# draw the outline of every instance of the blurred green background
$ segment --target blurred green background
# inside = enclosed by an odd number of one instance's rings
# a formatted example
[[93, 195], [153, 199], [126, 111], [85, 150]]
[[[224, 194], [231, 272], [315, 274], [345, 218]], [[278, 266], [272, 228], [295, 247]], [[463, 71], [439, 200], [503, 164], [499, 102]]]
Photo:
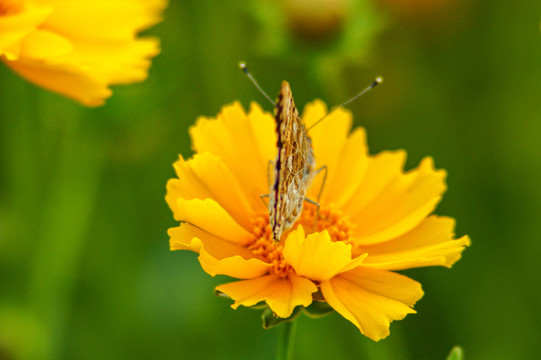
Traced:
[[322, 14], [334, 14], [330, 22], [318, 17], [323, 5], [304, 1], [286, 9], [271, 1], [171, 1], [163, 22], [147, 33], [161, 37], [163, 52], [155, 59], [147, 82], [117, 88], [105, 107], [88, 109], [25, 82], [2, 65], [0, 79], [0, 359], [274, 359], [279, 329], [262, 330], [259, 312], [244, 308], [232, 311], [229, 301], [213, 296], [213, 287], [228, 280], [210, 277], [201, 270], [194, 252], [169, 252], [167, 229], [176, 225], [164, 200], [166, 180], [174, 176], [172, 165], [179, 153], [191, 156], [188, 128], [199, 115], [214, 116], [223, 105], [239, 99], [246, 109], [253, 100], [272, 110], [237, 68], [238, 60], [245, 60], [260, 83], [274, 97], [283, 78], [290, 81], [298, 107], [317, 97], [332, 105], [343, 101], [382, 74], [385, 84], [349, 106], [358, 125], [366, 126], [371, 153], [404, 147], [409, 153], [408, 168], [414, 167], [426, 154], [434, 157], [437, 167], [447, 169], [449, 189], [436, 213], [457, 218], [457, 235], [470, 234], [473, 243], [453, 269], [425, 268], [404, 272], [422, 283], [426, 295], [415, 307], [418, 313], [391, 325], [391, 337], [376, 343], [360, 335], [354, 326], [336, 314], [317, 320], [301, 317], [297, 329], [295, 359], [444, 359], [454, 345], [463, 345], [466, 359], [535, 359], [541, 352], [540, 270], [541, 238], [541, 4], [538, 0], [412, 1], [390, 0], [356, 1], [344, 12], [347, 1], [334, 0]]

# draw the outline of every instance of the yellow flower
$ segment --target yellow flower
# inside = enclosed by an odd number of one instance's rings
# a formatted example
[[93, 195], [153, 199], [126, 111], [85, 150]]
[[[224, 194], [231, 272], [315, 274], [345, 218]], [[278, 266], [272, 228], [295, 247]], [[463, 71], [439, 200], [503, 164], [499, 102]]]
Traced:
[[[234, 299], [233, 308], [265, 302], [277, 317], [288, 318], [297, 306], [307, 307], [314, 301], [325, 301], [369, 338], [378, 340], [388, 336], [390, 322], [415, 312], [412, 307], [423, 295], [420, 284], [393, 271], [416, 267], [439, 265], [449, 267], [460, 258], [462, 250], [470, 243], [467, 236], [454, 240], [454, 219], [431, 215], [446, 188], [444, 170], [434, 170], [431, 158], [424, 159], [416, 170], [403, 172], [406, 155], [405, 151], [389, 151], [374, 155], [368, 155], [364, 130], [360, 127], [350, 134], [352, 118], [348, 111], [339, 109], [310, 131], [317, 166], [328, 165], [328, 174], [320, 201], [320, 216], [316, 223], [316, 207], [306, 202], [300, 218], [278, 243], [274, 242], [269, 223], [268, 212], [259, 195], [269, 193], [267, 170], [269, 160], [274, 159], [276, 151], [276, 138], [273, 117], [254, 103], [247, 115], [238, 103], [224, 107], [216, 119], [201, 117], [190, 131], [196, 153], [192, 159], [185, 160], [181, 157], [174, 165], [178, 178], [168, 181], [166, 199], [180, 225], [169, 230], [171, 250], [191, 250], [199, 253], [200, 266], [210, 275], [227, 275], [241, 280], [219, 286], [217, 290]], [[302, 118], [307, 127], [326, 115], [326, 107], [320, 100], [306, 105]], [[322, 185], [323, 177], [317, 175], [306, 196], [315, 200]]]
[[112, 94], [109, 85], [132, 83], [146, 78], [151, 58], [159, 53], [159, 43], [157, 39], [136, 37], [137, 33], [160, 21], [160, 13], [166, 5], [167, 0], [0, 0], [0, 59], [8, 66], [20, 75], [30, 81], [50, 90], [74, 99], [87, 106], [100, 106]]

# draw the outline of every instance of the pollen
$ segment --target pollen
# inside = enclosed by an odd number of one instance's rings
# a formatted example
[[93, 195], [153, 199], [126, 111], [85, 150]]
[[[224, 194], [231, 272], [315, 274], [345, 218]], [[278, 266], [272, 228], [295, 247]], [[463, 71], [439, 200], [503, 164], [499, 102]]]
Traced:
[[[304, 228], [306, 233], [321, 232], [327, 229], [332, 241], [341, 241], [349, 244], [353, 226], [346, 215], [328, 206], [321, 206], [318, 213], [317, 208], [312, 204], [306, 203], [301, 216], [294, 226], [282, 236], [282, 241], [286, 238], [288, 233], [300, 225]], [[284, 277], [293, 269], [286, 263], [283, 257], [283, 243], [274, 241], [272, 230], [270, 225], [268, 213], [262, 212], [254, 217], [251, 222], [254, 224], [252, 239], [244, 245], [259, 259], [267, 263], [272, 264], [271, 272]]]
[[264, 213], [262, 212], [252, 219], [252, 223], [254, 224], [253, 233], [253, 237], [249, 243], [245, 245], [257, 258], [267, 263], [272, 264], [271, 272], [285, 278], [289, 272], [293, 270], [291, 268], [285, 261], [283, 255], [283, 244], [279, 242], [275, 242], [269, 220], [268, 213]]
[[334, 210], [332, 206], [320, 206], [318, 214], [318, 208], [314, 205], [309, 203], [305, 203], [303, 211], [299, 219], [298, 224], [302, 224], [307, 234], [315, 232], [321, 232], [327, 229], [332, 241], [341, 241], [349, 244], [354, 226], [349, 220], [349, 217], [338, 210]]

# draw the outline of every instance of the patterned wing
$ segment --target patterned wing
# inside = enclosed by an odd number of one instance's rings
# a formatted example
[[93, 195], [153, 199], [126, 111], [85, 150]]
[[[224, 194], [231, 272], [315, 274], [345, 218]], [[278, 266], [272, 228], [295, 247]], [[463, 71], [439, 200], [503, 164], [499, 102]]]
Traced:
[[277, 100], [275, 111], [278, 153], [275, 162], [274, 181], [270, 189], [269, 210], [269, 218], [275, 241], [279, 241], [282, 234], [290, 228], [300, 216], [306, 191], [314, 176], [315, 162], [310, 140], [307, 136], [294, 102], [289, 84], [284, 80]]

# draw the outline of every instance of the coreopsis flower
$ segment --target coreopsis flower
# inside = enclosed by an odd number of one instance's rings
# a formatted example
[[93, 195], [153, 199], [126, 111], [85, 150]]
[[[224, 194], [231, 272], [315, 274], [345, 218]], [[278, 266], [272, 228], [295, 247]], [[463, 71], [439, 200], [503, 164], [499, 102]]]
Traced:
[[76, 0], [0, 0], [0, 59], [9, 67], [26, 79], [47, 89], [74, 99], [87, 106], [100, 106], [112, 94], [109, 85], [130, 83], [145, 80], [150, 63], [150, 59], [159, 53], [159, 41], [153, 38], [137, 38], [137, 33], [160, 21], [160, 15], [166, 4], [166, 0], [120, 0], [98, 1]]
[[[326, 304], [350, 321], [367, 337], [378, 340], [388, 336], [390, 323], [416, 311], [411, 308], [424, 295], [419, 283], [394, 271], [415, 267], [434, 266], [449, 267], [459, 259], [463, 250], [470, 243], [467, 236], [454, 240], [454, 220], [447, 217], [431, 215], [446, 188], [444, 170], [434, 170], [432, 158], [425, 158], [416, 169], [405, 172], [403, 168], [406, 157], [405, 151], [386, 151], [376, 155], [368, 155], [364, 129], [358, 128], [350, 134], [352, 115], [346, 110], [340, 109], [309, 131], [317, 165], [327, 165], [328, 173], [324, 184], [322, 176], [316, 175], [305, 197], [316, 199], [322, 187], [319, 212], [314, 204], [306, 202], [298, 221], [275, 242], [270, 226], [268, 209], [260, 196], [269, 193], [269, 162], [276, 156], [276, 139], [273, 117], [254, 103], [247, 114], [238, 102], [223, 108], [216, 118], [199, 118], [190, 132], [196, 154], [187, 161], [181, 156], [174, 166], [178, 177], [168, 182], [166, 200], [180, 226], [169, 229], [170, 249], [175, 250], [191, 250], [199, 253], [199, 261], [204, 271], [211, 275], [226, 275], [239, 280], [218, 286], [216, 290], [234, 300], [232, 307], [264, 305], [277, 317], [286, 319], [299, 309], [310, 309], [312, 303]], [[307, 128], [326, 114], [326, 105], [319, 100], [305, 106], [302, 118]]]

